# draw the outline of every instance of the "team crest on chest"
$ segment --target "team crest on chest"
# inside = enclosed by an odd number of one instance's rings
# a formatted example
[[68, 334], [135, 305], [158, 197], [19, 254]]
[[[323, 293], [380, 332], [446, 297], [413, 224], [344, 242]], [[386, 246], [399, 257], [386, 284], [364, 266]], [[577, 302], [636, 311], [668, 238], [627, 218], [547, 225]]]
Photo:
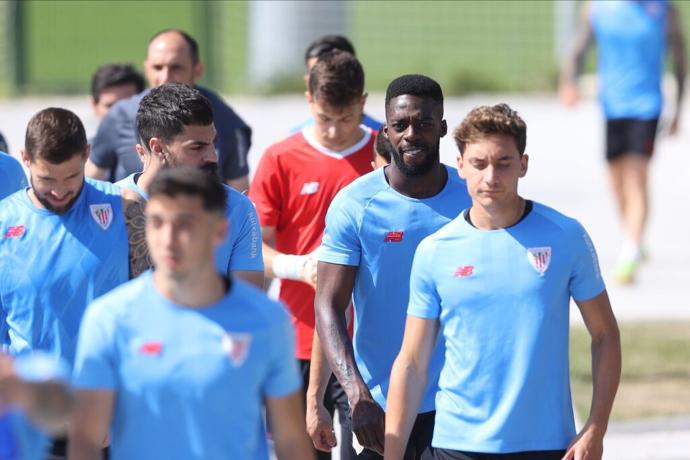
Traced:
[[90, 205], [90, 209], [91, 215], [95, 221], [103, 230], [107, 230], [111, 224], [113, 220], [113, 211], [110, 203], [104, 204], [94, 204]]
[[247, 333], [234, 333], [226, 332], [221, 339], [221, 346], [223, 350], [228, 356], [233, 366], [238, 367], [242, 365], [247, 358], [252, 338], [252, 335]]
[[551, 247], [538, 247], [534, 248], [527, 248], [527, 256], [530, 263], [535, 270], [541, 275], [543, 275], [549, 267], [551, 259], [552, 249]]

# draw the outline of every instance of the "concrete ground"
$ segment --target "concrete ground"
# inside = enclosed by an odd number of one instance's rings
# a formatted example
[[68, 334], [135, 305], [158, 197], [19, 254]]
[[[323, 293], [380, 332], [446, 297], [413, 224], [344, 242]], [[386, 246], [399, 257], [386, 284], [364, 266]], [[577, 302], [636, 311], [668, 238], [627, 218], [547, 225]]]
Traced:
[[[580, 220], [588, 230], [595, 244], [616, 315], [621, 322], [690, 320], [690, 160], [687, 147], [690, 143], [690, 114], [686, 113], [680, 134], [673, 139], [661, 134], [658, 142], [650, 182], [651, 210], [646, 247], [648, 261], [641, 269], [636, 283], [631, 286], [617, 286], [609, 279], [622, 239], [618, 216], [608, 185], [603, 153], [603, 122], [595, 101], [586, 101], [576, 110], [564, 110], [553, 96], [491, 95], [447, 99], [445, 115], [450, 129], [454, 128], [471, 108], [477, 105], [507, 102], [521, 113], [528, 125], [527, 152], [530, 156], [529, 172], [520, 185], [523, 196], [542, 202]], [[679, 418], [612, 424], [606, 439], [606, 459], [651, 459], [667, 460], [690, 459], [690, 418]], [[308, 115], [306, 104], [301, 96], [271, 98], [230, 98], [230, 103], [255, 130], [250, 165], [255, 167], [263, 150]], [[32, 98], [0, 102], [0, 131], [6, 135], [13, 154], [17, 155], [23, 143], [24, 130], [31, 115], [42, 108], [53, 105], [69, 108], [81, 116], [91, 134], [96, 124], [84, 97]], [[379, 119], [383, 119], [383, 97], [379, 94], [370, 95], [367, 112]], [[441, 141], [442, 161], [454, 164], [455, 148], [450, 135]], [[581, 323], [577, 309], [572, 310], [572, 322]]]

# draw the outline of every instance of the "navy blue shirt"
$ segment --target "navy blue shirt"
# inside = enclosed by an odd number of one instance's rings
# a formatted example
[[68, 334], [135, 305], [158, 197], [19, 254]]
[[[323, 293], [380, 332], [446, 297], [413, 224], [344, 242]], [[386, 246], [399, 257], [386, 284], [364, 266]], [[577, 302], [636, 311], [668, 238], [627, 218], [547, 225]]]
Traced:
[[[100, 125], [92, 142], [91, 160], [97, 167], [110, 171], [106, 179], [114, 182], [123, 179], [132, 173], [141, 172], [142, 164], [134, 147], [139, 141], [136, 126], [136, 114], [141, 100], [151, 90], [146, 90], [138, 94], [118, 102], [112, 107]], [[219, 156], [219, 172], [223, 179], [233, 179], [248, 175], [247, 157], [251, 143], [251, 128], [215, 93], [205, 88], [197, 86], [196, 88], [210, 101], [214, 114], [214, 122], [217, 132], [215, 146]]]

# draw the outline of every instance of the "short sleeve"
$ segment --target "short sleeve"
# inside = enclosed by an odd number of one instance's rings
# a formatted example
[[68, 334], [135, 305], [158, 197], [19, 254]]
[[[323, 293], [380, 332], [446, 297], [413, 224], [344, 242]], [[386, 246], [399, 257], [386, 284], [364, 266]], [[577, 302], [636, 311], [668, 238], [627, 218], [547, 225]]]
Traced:
[[604, 291], [605, 285], [601, 274], [596, 251], [590, 237], [582, 226], [578, 224], [573, 230], [572, 239], [572, 245], [571, 249], [574, 255], [574, 260], [573, 267], [569, 282], [570, 295], [577, 301], [582, 301], [592, 299]]
[[117, 155], [116, 151], [117, 145], [117, 122], [116, 117], [119, 116], [119, 107], [116, 106], [111, 109], [99, 125], [95, 136], [91, 142], [91, 152], [89, 158], [97, 167], [104, 169], [113, 169], [117, 162]]
[[270, 358], [269, 369], [264, 387], [264, 393], [271, 397], [283, 397], [291, 394], [300, 389], [301, 385], [301, 380], [297, 366], [297, 362], [294, 358], [295, 352], [295, 340], [293, 327], [286, 312], [283, 311], [276, 325], [270, 335]]
[[426, 239], [421, 242], [416, 251], [413, 261], [410, 277], [410, 296], [407, 311], [408, 315], [429, 319], [434, 319], [440, 317], [441, 305], [441, 301], [432, 272], [432, 257], [434, 250], [432, 240]]
[[361, 211], [363, 204], [357, 202], [347, 196], [347, 189], [343, 189], [332, 202], [327, 212], [325, 229], [321, 246], [318, 252], [319, 261], [343, 265], [356, 266], [360, 265], [361, 251], [361, 242], [359, 238], [359, 229], [358, 216]]
[[256, 207], [257, 214], [261, 226], [265, 226], [276, 227], [280, 221], [282, 205], [284, 201], [283, 192], [283, 180], [276, 156], [269, 148], [262, 157], [250, 187], [249, 197]]
[[230, 259], [229, 271], [259, 271], [263, 272], [264, 268], [262, 253], [262, 244], [261, 231], [256, 210], [248, 198], [230, 189], [230, 199], [236, 209], [231, 216], [231, 232], [235, 233], [236, 237], [234, 242]]
[[117, 384], [116, 362], [114, 328], [111, 317], [102, 314], [104, 304], [92, 304], [87, 309], [81, 324], [73, 374], [73, 385], [78, 388], [105, 389], [115, 389]]

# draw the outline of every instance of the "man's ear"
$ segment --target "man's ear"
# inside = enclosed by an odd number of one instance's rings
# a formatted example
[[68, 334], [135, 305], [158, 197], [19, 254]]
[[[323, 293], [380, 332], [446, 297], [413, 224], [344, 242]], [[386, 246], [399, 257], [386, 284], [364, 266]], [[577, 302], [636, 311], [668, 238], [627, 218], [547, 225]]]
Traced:
[[194, 79], [195, 83], [203, 76], [204, 68], [203, 64], [199, 61], [194, 65], [193, 69]]
[[441, 125], [440, 137], [444, 137], [447, 133], [448, 130], [446, 119], [442, 120]]
[[523, 154], [520, 159], [520, 173], [519, 177], [521, 178], [525, 176], [527, 172], [528, 168], [528, 166], [529, 158], [527, 154]]
[[163, 146], [161, 140], [162, 139], [155, 137], [151, 137], [148, 143], [150, 153], [163, 161], [164, 158]]
[[20, 152], [21, 157], [22, 161], [27, 168], [29, 167], [31, 163], [31, 159], [29, 155], [25, 149], [21, 149]]

